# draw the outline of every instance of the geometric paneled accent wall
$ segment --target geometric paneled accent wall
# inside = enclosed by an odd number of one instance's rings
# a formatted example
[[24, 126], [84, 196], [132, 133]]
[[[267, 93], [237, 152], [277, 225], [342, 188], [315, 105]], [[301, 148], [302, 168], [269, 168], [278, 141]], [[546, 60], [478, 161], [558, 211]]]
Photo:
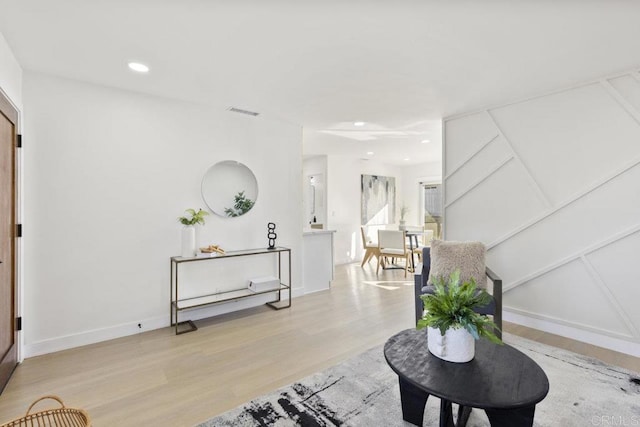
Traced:
[[565, 326], [564, 330], [585, 331], [592, 336], [606, 337], [628, 343], [633, 349], [640, 347], [640, 160], [640, 72], [635, 71], [522, 101], [444, 120], [444, 147], [445, 235], [447, 240], [480, 240], [488, 246], [488, 264], [503, 278], [505, 318], [510, 313], [523, 317], [542, 320], [547, 324]]

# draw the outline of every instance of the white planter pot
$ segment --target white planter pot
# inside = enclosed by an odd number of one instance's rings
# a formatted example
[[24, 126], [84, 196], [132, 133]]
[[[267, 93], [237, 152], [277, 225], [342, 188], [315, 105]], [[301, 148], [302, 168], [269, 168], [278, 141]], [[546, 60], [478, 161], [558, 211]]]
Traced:
[[191, 257], [196, 256], [197, 252], [196, 243], [196, 231], [194, 226], [185, 226], [182, 228], [181, 241], [181, 257]]
[[428, 327], [428, 349], [435, 356], [447, 361], [458, 363], [464, 363], [473, 359], [475, 354], [475, 340], [471, 334], [463, 328], [457, 329], [449, 328], [442, 337], [440, 330]]

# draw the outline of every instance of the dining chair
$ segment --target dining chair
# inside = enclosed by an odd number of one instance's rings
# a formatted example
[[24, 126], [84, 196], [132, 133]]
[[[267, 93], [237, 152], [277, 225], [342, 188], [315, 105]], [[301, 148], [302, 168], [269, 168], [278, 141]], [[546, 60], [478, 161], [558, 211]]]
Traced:
[[378, 275], [381, 263], [386, 261], [387, 258], [405, 258], [405, 277], [407, 277], [407, 273], [410, 263], [411, 252], [407, 249], [406, 242], [406, 231], [386, 230], [378, 230], [378, 247], [379, 251], [378, 258], [378, 263], [376, 271]]
[[377, 244], [367, 237], [364, 227], [360, 227], [361, 231], [361, 236], [362, 240], [363, 248], [365, 252], [363, 258], [361, 266], [362, 267], [374, 257], [378, 260], [379, 254], [379, 249]]

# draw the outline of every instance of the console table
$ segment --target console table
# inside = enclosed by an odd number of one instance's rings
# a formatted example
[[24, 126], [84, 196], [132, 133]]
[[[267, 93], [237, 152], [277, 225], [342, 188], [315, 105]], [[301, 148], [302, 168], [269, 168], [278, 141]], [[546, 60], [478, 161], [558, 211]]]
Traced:
[[[398, 374], [400, 390], [403, 419], [411, 424], [422, 426], [426, 401], [430, 395], [440, 398], [440, 426], [449, 427], [461, 427], [465, 425], [472, 408], [484, 409], [492, 427], [532, 427], [536, 404], [545, 398], [549, 389], [549, 383], [546, 374], [532, 359], [509, 345], [498, 345], [483, 339], [476, 341], [475, 358], [468, 363], [454, 363], [445, 361], [434, 356], [428, 351], [426, 330], [409, 329], [396, 334], [387, 341], [384, 347], [384, 355], [391, 369]], [[459, 405], [457, 424], [453, 422], [452, 402]]]
[[[242, 299], [264, 294], [277, 292], [277, 300], [265, 303], [270, 307], [276, 310], [291, 307], [291, 249], [283, 247], [277, 247], [273, 249], [264, 248], [233, 251], [222, 254], [187, 257], [175, 256], [170, 258], [170, 324], [175, 327], [176, 335], [197, 330], [196, 326], [192, 320], [178, 322], [178, 315], [180, 311]], [[196, 262], [209, 262], [213, 261], [222, 262], [226, 259], [241, 257], [259, 256], [268, 254], [277, 255], [278, 265], [278, 277], [280, 281], [279, 288], [255, 292], [245, 287], [222, 292], [214, 292], [187, 298], [180, 298], [179, 268], [181, 264]], [[287, 284], [283, 283], [282, 272], [282, 264], [283, 252], [288, 258], [288, 267]], [[188, 324], [189, 328], [185, 330], [179, 330], [179, 325]], [[288, 291], [288, 298], [282, 300], [282, 294], [284, 290]]]

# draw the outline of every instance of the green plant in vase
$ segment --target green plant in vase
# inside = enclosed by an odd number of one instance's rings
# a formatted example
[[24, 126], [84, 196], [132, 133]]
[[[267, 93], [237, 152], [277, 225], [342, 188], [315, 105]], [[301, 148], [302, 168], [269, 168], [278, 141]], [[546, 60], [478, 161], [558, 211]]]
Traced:
[[197, 212], [193, 209], [189, 208], [184, 211], [189, 214], [178, 218], [178, 221], [182, 224], [188, 226], [192, 226], [197, 224], [204, 225], [205, 223], [204, 217], [210, 214], [206, 211], [199, 209]]
[[503, 343], [493, 332], [498, 329], [494, 322], [486, 315], [477, 313], [474, 309], [489, 304], [492, 297], [483, 289], [478, 291], [476, 281], [472, 278], [460, 285], [460, 270], [455, 270], [446, 281], [442, 276], [434, 281], [435, 293], [420, 296], [424, 304], [425, 316], [417, 322], [417, 328], [431, 327], [439, 330], [442, 335], [450, 328], [456, 329], [463, 328], [469, 332], [475, 340], [484, 337], [495, 343]]
[[400, 213], [399, 228], [400, 230], [404, 230], [406, 227], [406, 223], [405, 219], [406, 215], [409, 211], [410, 210], [408, 206], [406, 206], [403, 202], [403, 204], [400, 209]]
[[400, 221], [405, 221], [405, 217], [407, 213], [408, 213], [410, 209], [406, 205], [402, 205], [400, 211]]
[[181, 240], [182, 244], [181, 257], [191, 257], [196, 256], [197, 252], [196, 245], [196, 231], [195, 224], [205, 225], [204, 217], [210, 213], [201, 209], [197, 211], [191, 208], [184, 211], [188, 214], [177, 219], [183, 226]]
[[462, 363], [470, 361], [475, 356], [475, 341], [483, 337], [496, 344], [502, 344], [501, 340], [493, 333], [498, 329], [494, 322], [486, 315], [478, 313], [473, 310], [485, 306], [490, 303], [491, 297], [484, 289], [478, 290], [476, 282], [473, 278], [460, 284], [460, 271], [456, 269], [447, 280], [441, 277], [434, 281], [435, 290], [433, 294], [421, 295], [424, 304], [425, 314], [417, 323], [417, 329], [428, 328], [428, 347], [430, 352], [440, 358], [451, 362]]

